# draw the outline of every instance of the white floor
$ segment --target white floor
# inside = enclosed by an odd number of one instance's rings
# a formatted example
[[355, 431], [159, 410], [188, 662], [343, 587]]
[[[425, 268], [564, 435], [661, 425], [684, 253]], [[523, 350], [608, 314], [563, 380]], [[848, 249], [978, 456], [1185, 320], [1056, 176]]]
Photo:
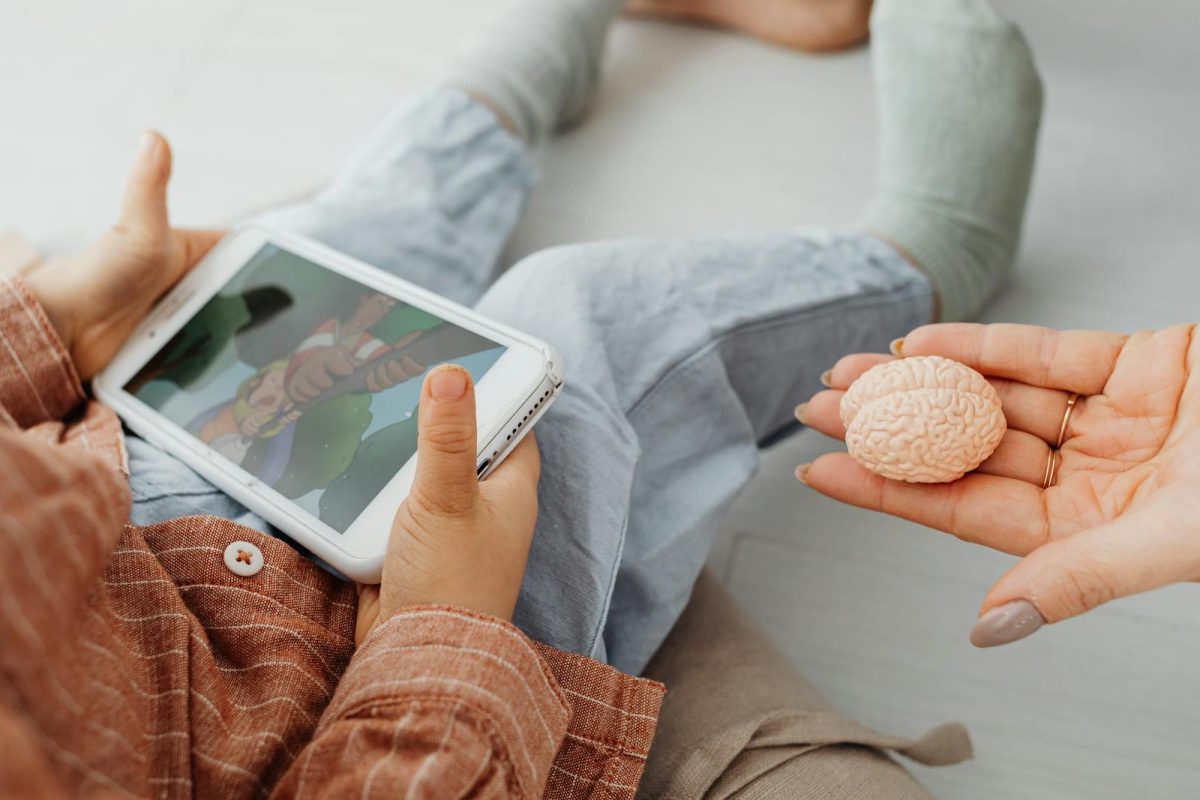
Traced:
[[[1200, 777], [1200, 589], [1188, 585], [1120, 602], [1007, 649], [974, 651], [964, 639], [983, 593], [1011, 560], [909, 525], [837, 507], [794, 484], [791, 467], [831, 445], [808, 433], [767, 454], [759, 476], [738, 503], [713, 560], [735, 593], [812, 679], [844, 707], [877, 726], [911, 734], [943, 719], [962, 718], [974, 731], [978, 754], [968, 766], [918, 772], [937, 795], [960, 798], [1108, 798], [1196, 796]], [[113, 215], [121, 177], [141, 126], [162, 127], [176, 145], [175, 218], [182, 223], [211, 224], [318, 184], [356, 137], [396, 99], [433, 77], [463, 27], [492, 5], [484, 0], [309, 0], [170, 0], [6, 0], [0, 8], [0, 227], [17, 226], [50, 250], [68, 248], [93, 236]], [[512, 258], [549, 244], [641, 233], [688, 233], [848, 222], [868, 197], [873, 177], [873, 102], [865, 51], [824, 58], [800, 56], [720, 33], [641, 22], [622, 22], [615, 33], [608, 79], [590, 123], [543, 153], [544, 180], [512, 248]], [[1200, 52], [1194, 44], [1200, 9], [1192, 0], [1000, 0], [1026, 28], [1046, 77], [1048, 108], [1024, 254], [1016, 278], [987, 316], [1055, 325], [1132, 329], [1195, 319], [1200, 313], [1200, 152]]]

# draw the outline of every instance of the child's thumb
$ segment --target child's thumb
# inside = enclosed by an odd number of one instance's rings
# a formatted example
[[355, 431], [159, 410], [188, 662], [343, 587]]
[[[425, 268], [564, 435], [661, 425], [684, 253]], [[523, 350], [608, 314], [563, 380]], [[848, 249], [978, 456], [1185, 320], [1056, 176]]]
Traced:
[[167, 200], [167, 185], [170, 177], [172, 160], [170, 148], [165, 139], [155, 131], [145, 130], [142, 135], [134, 163], [128, 175], [120, 218], [121, 225], [135, 231], [159, 232], [168, 229]]
[[412, 493], [423, 508], [434, 513], [457, 514], [471, 509], [480, 497], [476, 471], [477, 431], [474, 393], [469, 373], [460, 366], [444, 365], [431, 371], [424, 381], [418, 423], [418, 461]]

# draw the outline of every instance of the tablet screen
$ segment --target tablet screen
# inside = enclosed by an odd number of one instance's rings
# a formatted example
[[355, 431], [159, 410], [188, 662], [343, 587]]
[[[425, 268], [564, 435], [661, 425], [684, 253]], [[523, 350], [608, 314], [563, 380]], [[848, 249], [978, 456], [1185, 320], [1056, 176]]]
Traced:
[[269, 243], [245, 264], [126, 384], [125, 390], [340, 533], [346, 530], [415, 452], [417, 413], [423, 375], [435, 365], [451, 361], [465, 367], [477, 382], [502, 355], [505, 347]]

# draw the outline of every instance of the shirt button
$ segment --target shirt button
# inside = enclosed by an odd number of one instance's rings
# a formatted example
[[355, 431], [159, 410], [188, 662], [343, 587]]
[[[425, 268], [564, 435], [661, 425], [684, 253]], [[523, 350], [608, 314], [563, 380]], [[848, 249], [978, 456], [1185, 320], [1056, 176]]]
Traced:
[[255, 545], [245, 541], [234, 541], [228, 545], [224, 552], [224, 562], [231, 572], [244, 577], [249, 577], [258, 573], [264, 565], [264, 557], [260, 549]]

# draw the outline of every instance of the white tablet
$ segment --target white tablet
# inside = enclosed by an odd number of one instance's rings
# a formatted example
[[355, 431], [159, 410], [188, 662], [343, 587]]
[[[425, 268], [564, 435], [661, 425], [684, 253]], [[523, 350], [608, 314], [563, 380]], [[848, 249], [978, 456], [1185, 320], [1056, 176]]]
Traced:
[[108, 368], [93, 381], [97, 397], [114, 408], [134, 431], [179, 459], [349, 577], [365, 582], [378, 582], [394, 513], [407, 494], [414, 476], [418, 403], [424, 374], [439, 363], [456, 363], [470, 371], [476, 386], [479, 431], [478, 472], [481, 479], [499, 464], [546, 409], [562, 385], [562, 363], [552, 347], [397, 278], [309, 240], [254, 226], [234, 230], [152, 310]]

